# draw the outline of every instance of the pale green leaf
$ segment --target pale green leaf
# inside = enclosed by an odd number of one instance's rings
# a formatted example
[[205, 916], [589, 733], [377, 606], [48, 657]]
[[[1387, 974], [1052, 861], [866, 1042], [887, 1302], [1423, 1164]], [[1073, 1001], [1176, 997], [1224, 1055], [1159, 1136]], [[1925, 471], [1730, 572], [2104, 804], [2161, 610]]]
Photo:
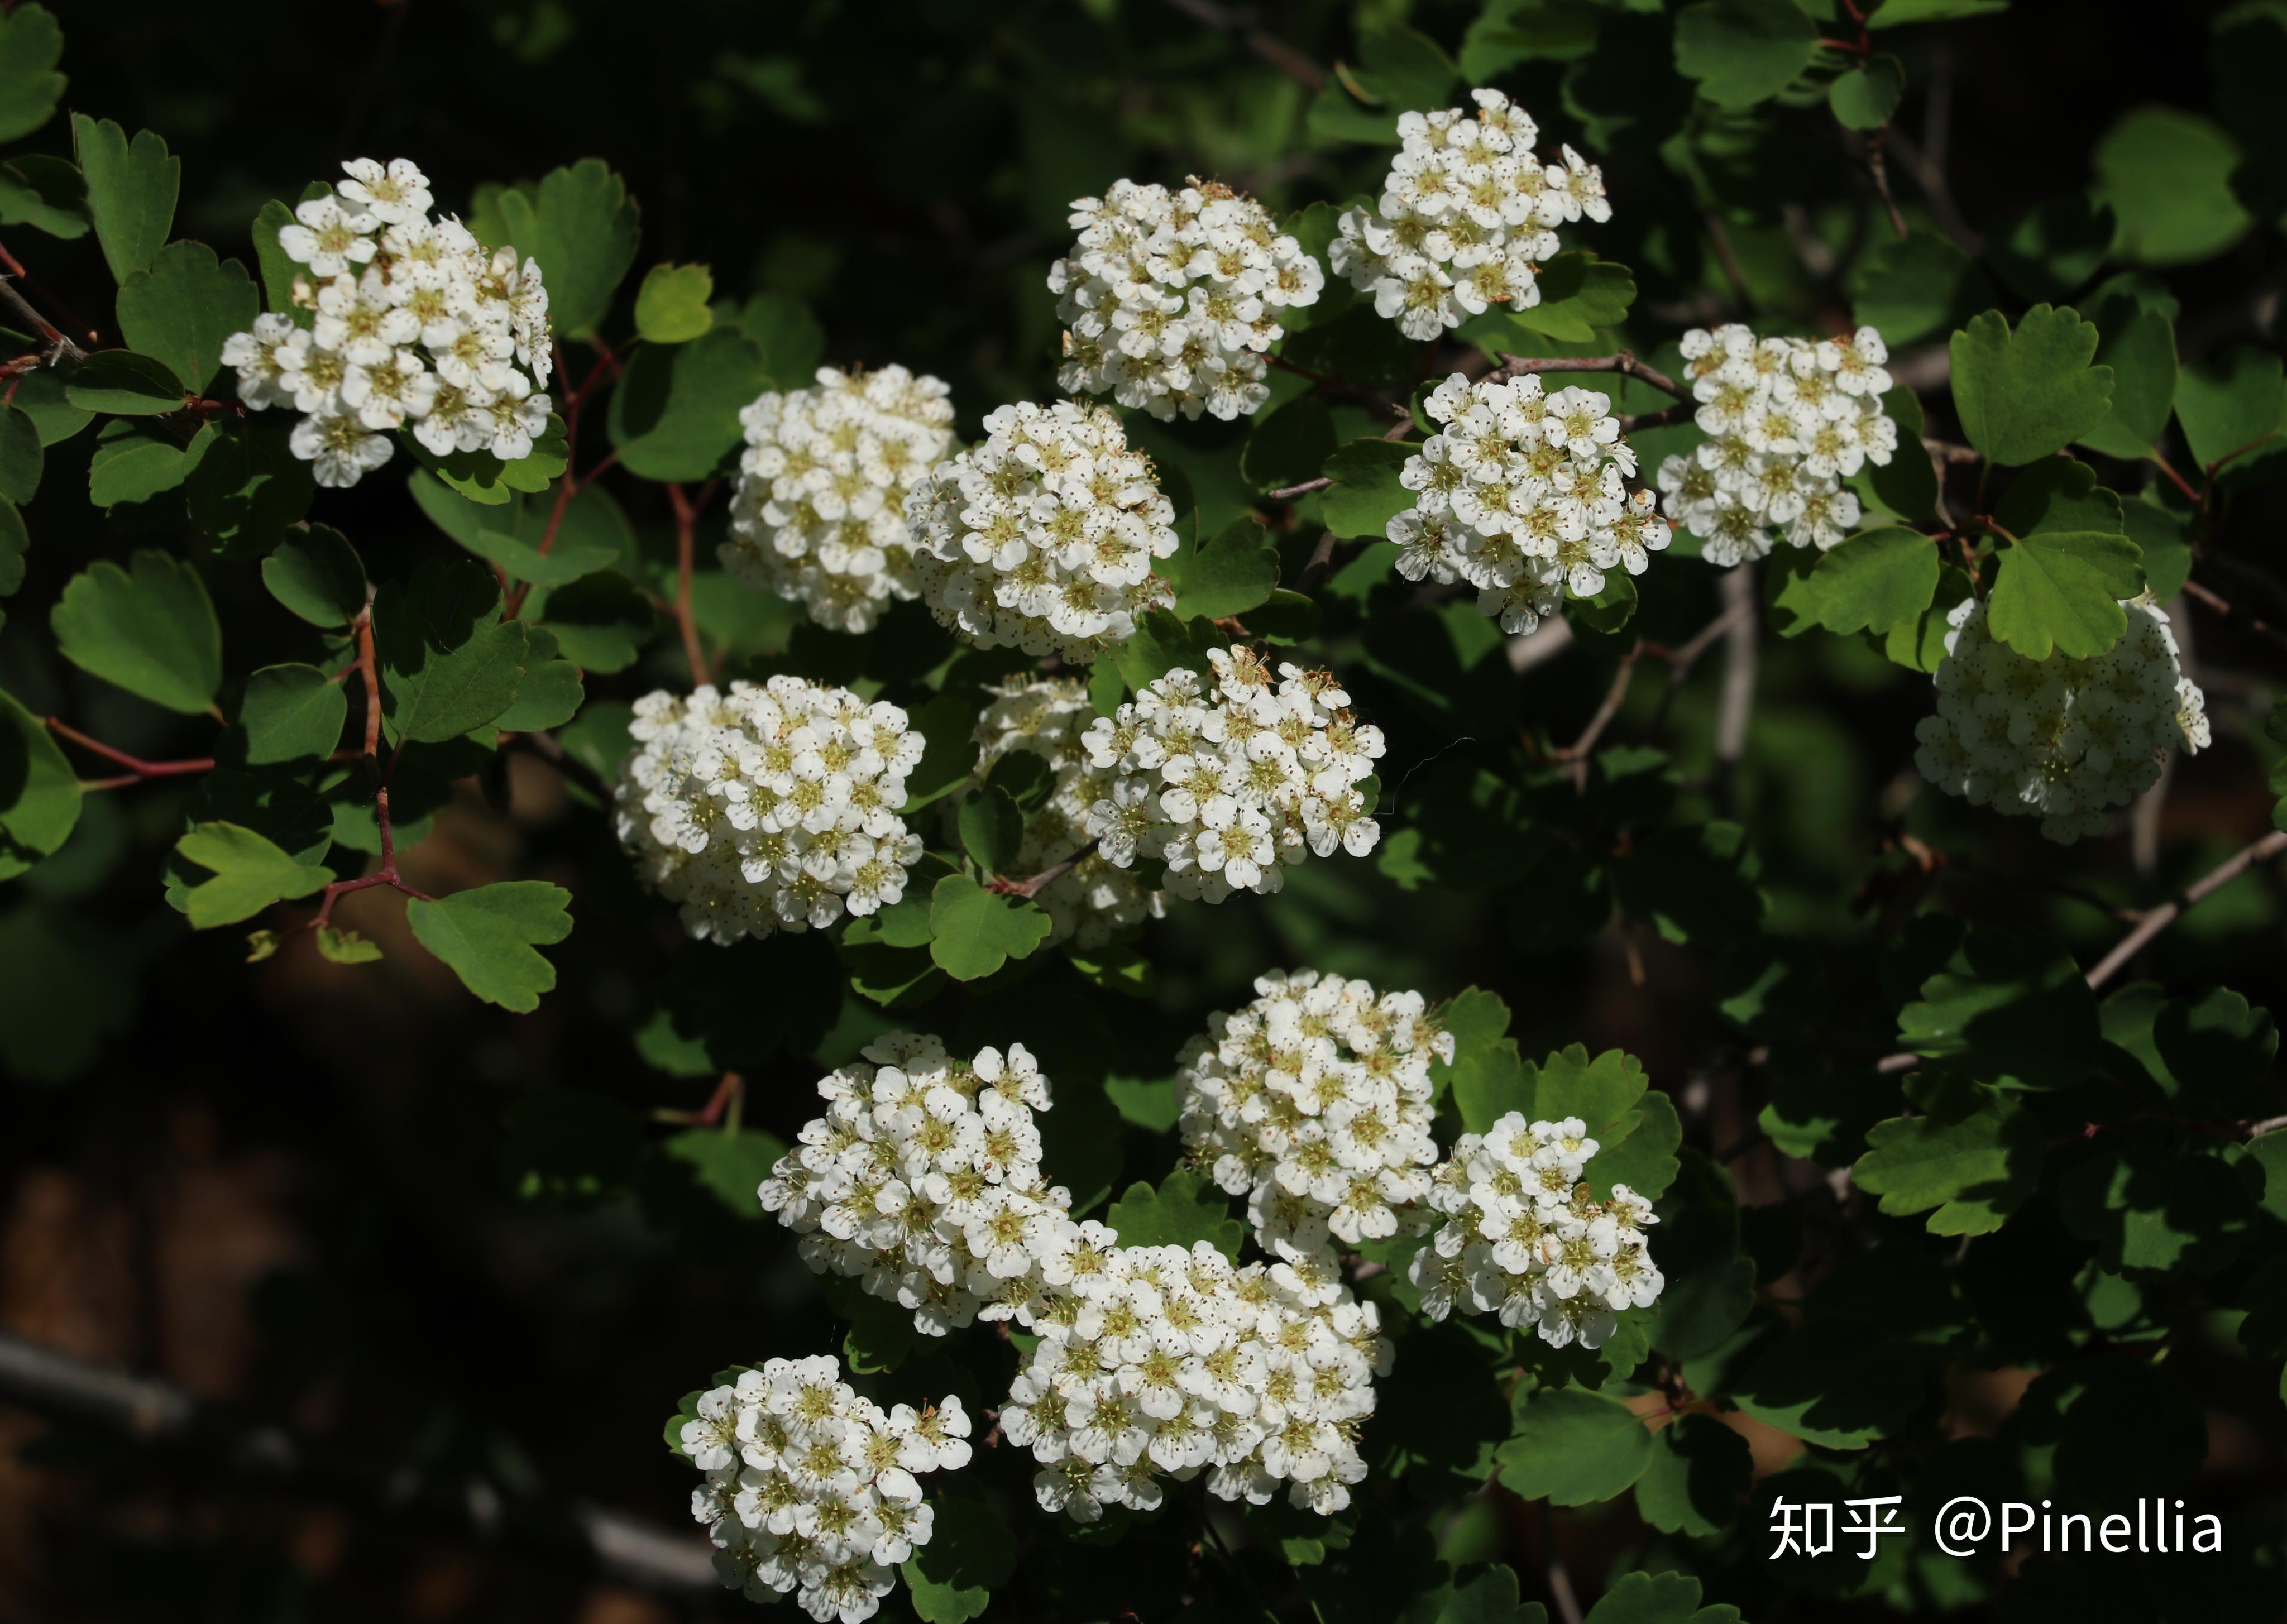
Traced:
[[530, 1012], [556, 984], [556, 969], [535, 947], [560, 942], [571, 932], [570, 894], [559, 886], [535, 881], [499, 882], [428, 901], [415, 899], [408, 905], [408, 920], [418, 942], [455, 970], [470, 991], [483, 1000], [516, 1012]]

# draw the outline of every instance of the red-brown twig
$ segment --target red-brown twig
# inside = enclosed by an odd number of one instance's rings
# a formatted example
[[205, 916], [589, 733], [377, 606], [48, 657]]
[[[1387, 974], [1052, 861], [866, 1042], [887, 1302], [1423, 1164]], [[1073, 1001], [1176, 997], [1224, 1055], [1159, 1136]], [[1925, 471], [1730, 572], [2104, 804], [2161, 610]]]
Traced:
[[129, 769], [129, 776], [123, 780], [97, 780], [82, 788], [112, 788], [151, 779], [191, 775], [212, 771], [217, 764], [213, 757], [163, 761], [146, 761], [103, 743], [66, 724], [59, 717], [48, 716], [45, 725], [59, 737], [109, 762]]
[[379, 777], [375, 803], [376, 820], [381, 850], [379, 867], [373, 874], [351, 880], [332, 882], [324, 888], [317, 914], [307, 923], [311, 930], [326, 928], [340, 895], [384, 885], [422, 901], [432, 899], [404, 881], [399, 872], [389, 799], [389, 779], [403, 747], [402, 740], [385, 767], [380, 764], [378, 750], [382, 721], [381, 696], [372, 625], [372, 606], [370, 598], [352, 625], [358, 648], [357, 666], [365, 691], [367, 707], [361, 757]]
[[986, 883], [985, 890], [1029, 899], [1067, 874], [1096, 851], [1098, 843], [1092, 839], [1069, 857], [1027, 878], [1014, 880], [995, 875]]
[[2187, 579], [2182, 589], [2186, 596], [2224, 616], [2232, 622], [2244, 626], [2264, 638], [2287, 648], [2287, 633], [2269, 624], [2259, 617], [2227, 599], [2202, 582]]
[[1514, 376], [1527, 373], [1576, 372], [1615, 372], [1639, 379], [1685, 403], [1692, 400], [1691, 393], [1667, 376], [1645, 365], [1630, 351], [1623, 349], [1610, 355], [1591, 357], [1529, 358], [1503, 353], [1498, 376]]
[[708, 683], [711, 670], [701, 643], [692, 608], [692, 588], [696, 519], [716, 487], [711, 480], [701, 488], [695, 501], [687, 495], [680, 484], [670, 484], [666, 487], [677, 525], [677, 588], [674, 609], [694, 685]]
[[1167, 4], [1209, 27], [1234, 36], [1261, 59], [1313, 91], [1322, 89], [1328, 76], [1326, 69], [1269, 31], [1258, 26], [1251, 12], [1237, 12], [1209, 0], [1167, 0]]

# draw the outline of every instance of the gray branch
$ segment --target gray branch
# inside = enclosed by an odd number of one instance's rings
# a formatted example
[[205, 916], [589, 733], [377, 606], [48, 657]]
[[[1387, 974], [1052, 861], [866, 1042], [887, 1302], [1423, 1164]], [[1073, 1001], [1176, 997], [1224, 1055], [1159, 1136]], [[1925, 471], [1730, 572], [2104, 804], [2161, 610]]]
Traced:
[[0, 1401], [127, 1438], [256, 1485], [405, 1519], [484, 1545], [567, 1566], [656, 1594], [683, 1596], [719, 1588], [705, 1540], [647, 1525], [597, 1507], [510, 1497], [484, 1478], [447, 1476], [300, 1437], [289, 1429], [201, 1400], [164, 1382], [110, 1370], [37, 1343], [0, 1333]]

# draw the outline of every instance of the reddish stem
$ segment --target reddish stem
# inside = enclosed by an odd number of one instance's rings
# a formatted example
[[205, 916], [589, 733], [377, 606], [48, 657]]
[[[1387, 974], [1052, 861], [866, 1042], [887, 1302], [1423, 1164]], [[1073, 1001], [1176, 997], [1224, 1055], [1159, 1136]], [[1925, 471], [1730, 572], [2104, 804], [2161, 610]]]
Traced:
[[674, 609], [694, 686], [709, 681], [710, 672], [695, 621], [692, 602], [696, 519], [713, 494], [716, 482], [712, 480], [701, 487], [695, 500], [687, 495], [680, 484], [669, 484], [666, 487], [677, 526], [677, 589]]
[[[167, 761], [146, 761], [105, 744], [64, 723], [59, 717], [47, 717], [46, 726], [60, 737], [107, 760], [129, 770], [133, 777], [122, 781], [130, 782], [149, 779], [196, 774], [213, 770], [217, 763], [212, 757]], [[118, 787], [107, 780], [103, 787]]]

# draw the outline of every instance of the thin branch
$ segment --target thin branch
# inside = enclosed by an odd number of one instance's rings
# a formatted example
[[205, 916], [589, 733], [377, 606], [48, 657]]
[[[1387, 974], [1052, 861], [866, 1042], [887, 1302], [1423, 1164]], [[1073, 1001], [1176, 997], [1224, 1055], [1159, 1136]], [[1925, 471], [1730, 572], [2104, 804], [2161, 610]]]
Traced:
[[1565, 1624], [1582, 1624], [1583, 1613], [1568, 1570], [1556, 1546], [1553, 1514], [1546, 1499], [1537, 1504], [1538, 1526], [1544, 1579], [1558, 1618]]
[[1925, 437], [1922, 441], [1925, 449], [1945, 463], [1958, 464], [1970, 464], [1983, 462], [1983, 454], [1968, 446], [1938, 439]]
[[[1638, 659], [1644, 651], [1640, 638], [1622, 657], [1608, 690], [1579, 736], [1571, 744], [1550, 752], [1552, 760], [1571, 764], [1582, 764], [1624, 703]], [[1585, 777], [1585, 765], [1579, 766], [1573, 774], [1577, 781]]]
[[694, 686], [709, 681], [709, 663], [704, 653], [692, 609], [692, 588], [695, 526], [700, 510], [714, 488], [710, 481], [695, 503], [686, 495], [680, 483], [666, 486], [677, 527], [677, 588], [674, 609]]
[[1252, 12], [1234, 10], [1208, 0], [1166, 0], [1168, 4], [1209, 27], [1234, 36], [1259, 58], [1313, 91], [1322, 89], [1328, 76], [1328, 71], [1265, 28], [1260, 28]]
[[1752, 566], [1742, 564], [1722, 577], [1721, 590], [1729, 610], [1737, 610], [1737, 615], [1725, 629], [1726, 662], [1719, 701], [1714, 742], [1715, 758], [1714, 779], [1718, 803], [1730, 808], [1737, 764], [1744, 752], [1756, 686], [1759, 628], [1753, 613], [1756, 584]]
[[1914, 143], [1893, 124], [1885, 127], [1884, 134], [1888, 147], [1900, 158], [1920, 188], [1935, 218], [1948, 236], [1973, 256], [1979, 250], [1981, 240], [1956, 202], [1940, 166], [1923, 154]]
[[1672, 650], [1657, 644], [1646, 644], [1643, 651], [1648, 656], [1662, 660], [1668, 664], [1668, 684], [1662, 694], [1653, 725], [1663, 726], [1676, 694], [1697, 661], [1713, 644], [1753, 608], [1752, 598], [1743, 598], [1732, 602], [1684, 644]]
[[1291, 500], [1304, 495], [1329, 487], [1333, 482], [1330, 478], [1320, 477], [1289, 487], [1273, 489], [1266, 493], [1268, 498], [1273, 500]]
[[1713, 247], [1718, 261], [1733, 288], [1735, 298], [1741, 308], [1752, 310], [1754, 305], [1743, 268], [1720, 216], [1712, 209], [1702, 209], [1700, 212], [1703, 225]]
[[[217, 764], [213, 757], [163, 761], [146, 761], [103, 743], [64, 723], [59, 717], [50, 716], [45, 719], [47, 727], [59, 737], [113, 764], [128, 769], [132, 777], [123, 781], [131, 782], [150, 779], [189, 775], [212, 771]], [[105, 780], [105, 787], [114, 787], [119, 780]]]
[[400, 1517], [478, 1543], [599, 1575], [655, 1594], [694, 1596], [718, 1589], [709, 1548], [702, 1540], [659, 1529], [594, 1506], [542, 1501], [509, 1493], [484, 1478], [442, 1476], [414, 1462], [373, 1457], [300, 1436], [287, 1428], [202, 1401], [166, 1382], [106, 1369], [30, 1341], [0, 1333], [0, 1401], [170, 1453], [199, 1468], [261, 1484], [297, 1500], [320, 1499], [378, 1517]]
[[2184, 595], [2226, 617], [2231, 622], [2243, 627], [2283, 647], [2287, 647], [2287, 633], [2272, 626], [2252, 613], [2236, 606], [2201, 582], [2187, 579], [2182, 589]]
[[985, 889], [999, 893], [1030, 899], [1070, 872], [1098, 849], [1098, 840], [1091, 839], [1069, 857], [1027, 878], [1014, 881], [996, 875], [988, 881]]
[[86, 352], [65, 334], [51, 326], [12, 289], [12, 281], [20, 281], [55, 305], [75, 329], [84, 333], [90, 344], [96, 342], [97, 331], [75, 313], [67, 303], [43, 286], [5, 247], [0, 244], [0, 270], [7, 273], [0, 278], [0, 292], [4, 292], [7, 301], [35, 323], [52, 346], [51, 359], [59, 357], [75, 361], [84, 359]]
[[2287, 850], [2287, 830], [2275, 830], [2261, 837], [2186, 888], [2175, 899], [2151, 910], [2088, 972], [2085, 979], [2093, 988], [2100, 987], [2181, 915], [2251, 867]]
[[1896, 237], [1902, 240], [1909, 235], [1909, 230], [1891, 189], [1883, 149], [1883, 131], [1879, 131], [1866, 143], [1866, 159], [1868, 170]]
[[1641, 380], [1682, 402], [1692, 402], [1692, 394], [1669, 376], [1642, 363], [1632, 351], [1623, 349], [1610, 355], [1590, 357], [1530, 358], [1504, 353], [1500, 357], [1501, 365], [1495, 376], [1510, 377], [1527, 373], [1576, 372], [1615, 372]]
[[610, 802], [616, 786], [588, 764], [566, 751], [559, 741], [545, 731], [503, 734], [499, 741], [502, 749], [521, 749], [547, 761], [566, 778], [577, 782], [602, 801]]

